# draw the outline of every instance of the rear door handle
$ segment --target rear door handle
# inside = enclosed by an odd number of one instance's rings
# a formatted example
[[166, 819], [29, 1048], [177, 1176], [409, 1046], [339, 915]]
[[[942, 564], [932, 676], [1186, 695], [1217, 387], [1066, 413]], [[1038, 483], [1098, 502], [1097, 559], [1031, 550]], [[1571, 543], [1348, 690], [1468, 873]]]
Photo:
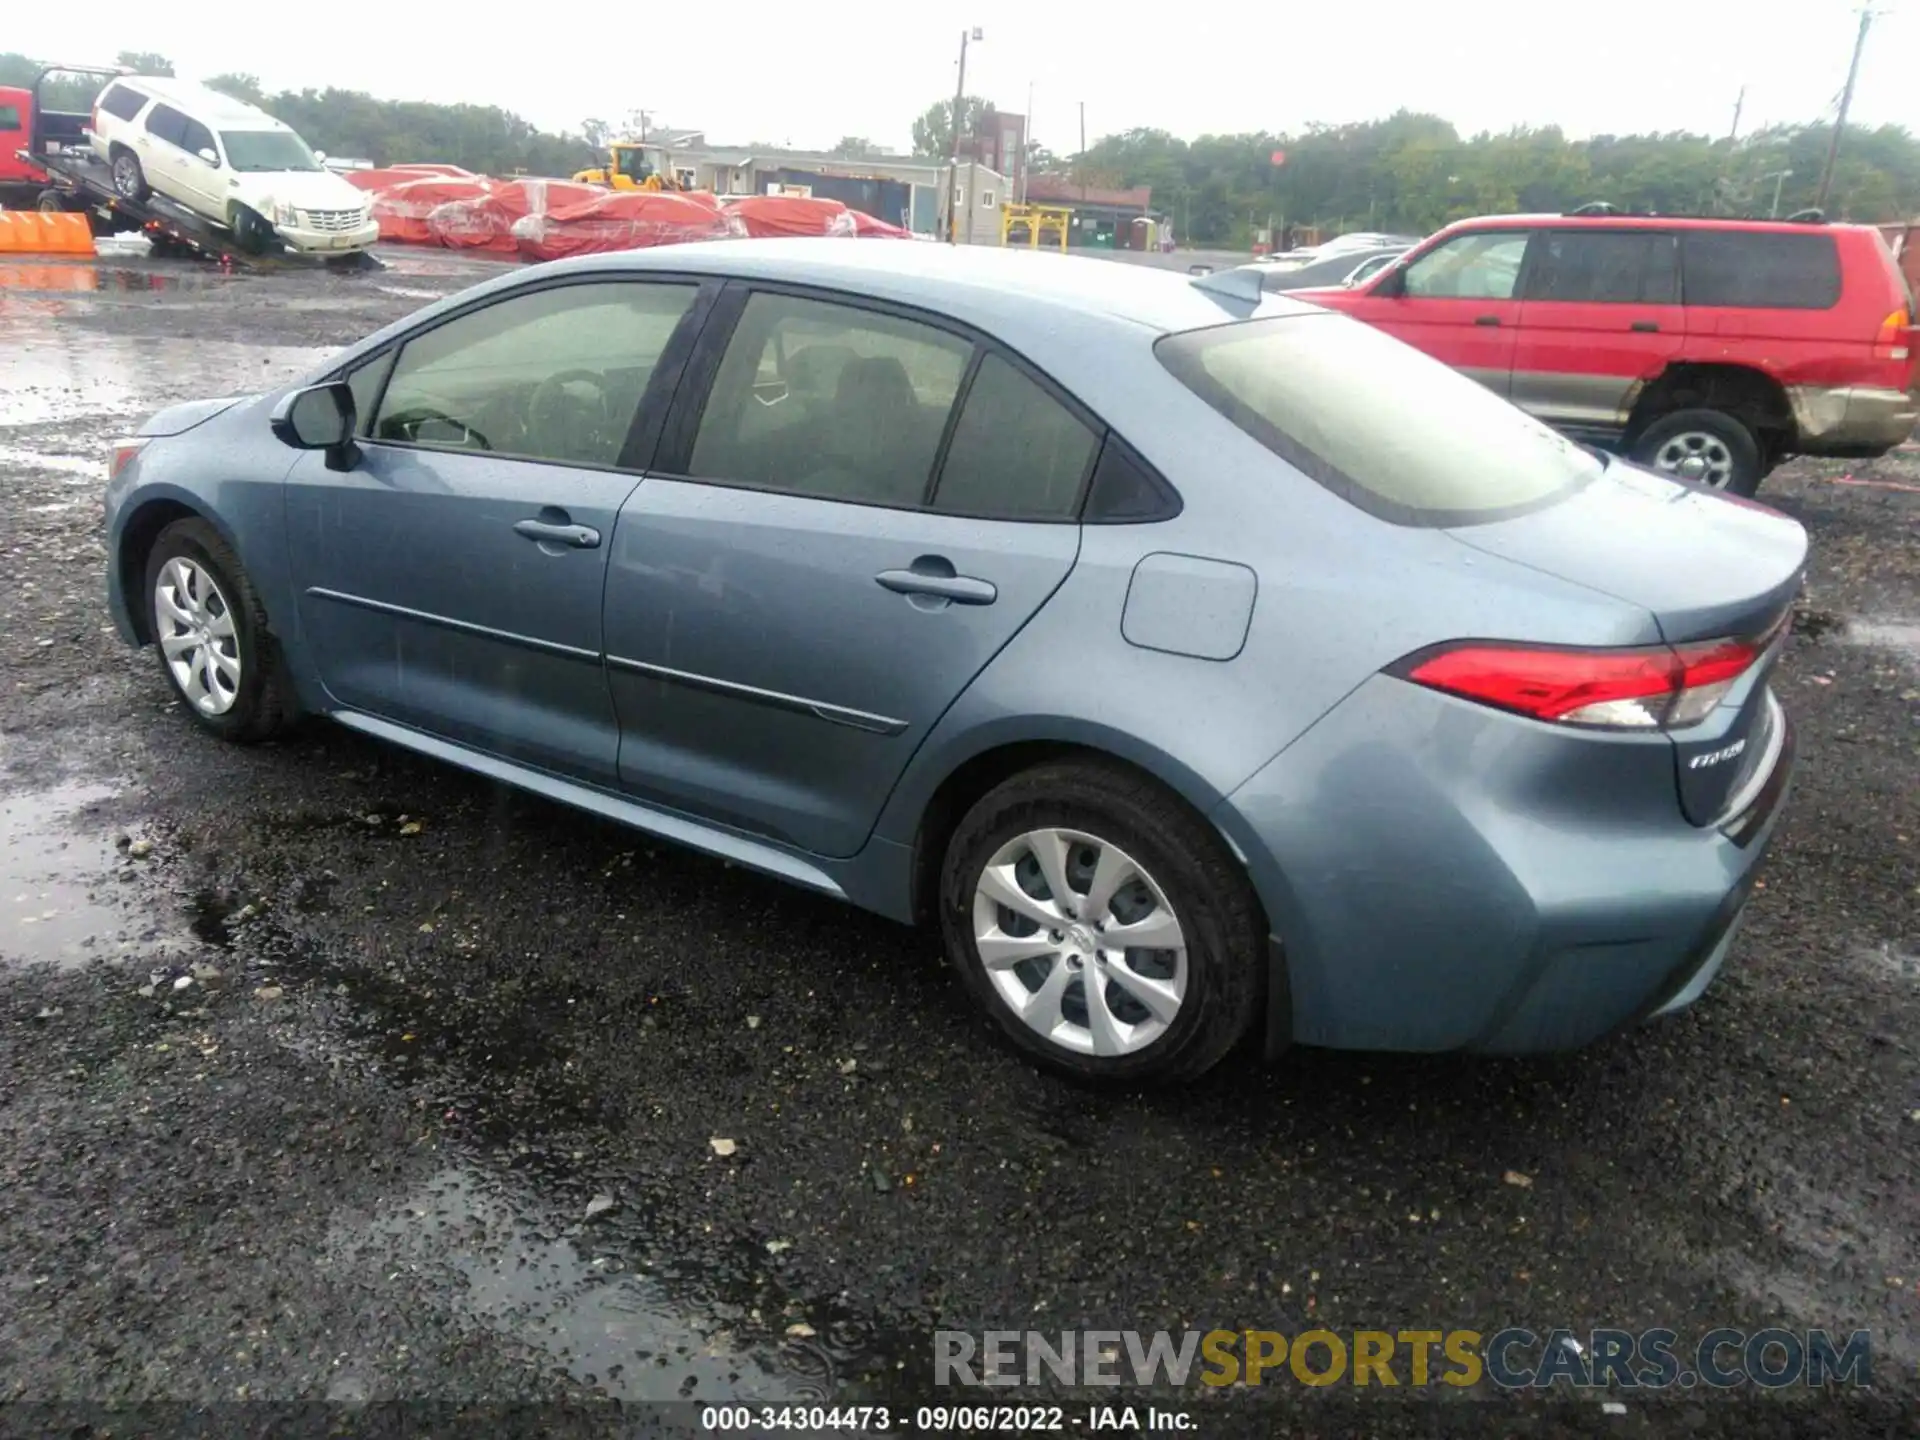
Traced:
[[1635, 332], [1650, 333], [1658, 332], [1660, 327], [1657, 322], [1641, 320], [1632, 322], [1630, 329]]
[[1495, 315], [1483, 315], [1475, 318], [1474, 324], [1478, 326], [1497, 327], [1502, 323], [1499, 317]]
[[984, 605], [997, 601], [997, 588], [989, 582], [974, 577], [936, 574], [913, 569], [901, 570], [886, 570], [875, 576], [877, 583], [888, 590], [907, 596], [921, 595], [939, 598], [962, 604]]
[[599, 547], [601, 543], [601, 532], [585, 525], [556, 523], [532, 519], [523, 519], [513, 525], [515, 532], [525, 538], [538, 542], [566, 545], [575, 548], [586, 549]]

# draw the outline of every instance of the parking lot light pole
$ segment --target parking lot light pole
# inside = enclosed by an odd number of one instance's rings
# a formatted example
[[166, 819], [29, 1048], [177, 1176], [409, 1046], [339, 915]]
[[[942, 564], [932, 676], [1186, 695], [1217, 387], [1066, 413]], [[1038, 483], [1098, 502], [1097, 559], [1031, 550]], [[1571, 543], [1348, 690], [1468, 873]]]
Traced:
[[1769, 218], [1777, 218], [1780, 204], [1781, 191], [1784, 180], [1792, 177], [1793, 172], [1790, 168], [1761, 177], [1762, 179], [1771, 178], [1775, 180], [1775, 189]]
[[974, 26], [970, 31], [962, 30], [959, 57], [957, 86], [950, 119], [951, 139], [950, 167], [947, 190], [948, 208], [949, 244], [957, 243], [958, 219], [956, 194], [957, 190], [957, 174], [960, 154], [962, 113], [965, 94], [965, 70], [969, 33], [974, 42], [983, 39], [982, 27]]

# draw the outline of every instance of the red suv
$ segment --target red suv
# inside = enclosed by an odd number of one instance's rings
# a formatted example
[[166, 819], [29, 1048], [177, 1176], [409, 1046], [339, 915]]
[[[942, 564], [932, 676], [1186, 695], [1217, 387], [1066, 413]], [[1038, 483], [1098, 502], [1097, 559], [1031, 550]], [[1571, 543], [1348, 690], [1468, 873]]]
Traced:
[[1884, 454], [1908, 438], [1916, 420], [1913, 298], [1885, 238], [1874, 227], [1838, 224], [1572, 214], [1478, 218], [1447, 226], [1379, 275], [1351, 289], [1294, 291], [1293, 297], [1351, 314], [1464, 371], [1538, 418], [1583, 441], [1618, 450], [1639, 463], [1747, 496], [1777, 463], [1793, 454], [1865, 458]]

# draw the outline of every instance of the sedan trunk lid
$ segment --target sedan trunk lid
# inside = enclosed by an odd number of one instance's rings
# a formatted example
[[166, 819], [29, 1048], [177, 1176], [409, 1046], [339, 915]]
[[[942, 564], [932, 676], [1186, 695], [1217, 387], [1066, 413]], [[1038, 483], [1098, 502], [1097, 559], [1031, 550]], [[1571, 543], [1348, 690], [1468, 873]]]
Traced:
[[1680, 806], [1692, 824], [1705, 825], [1723, 820], [1771, 746], [1778, 722], [1767, 681], [1783, 645], [1787, 614], [1801, 587], [1808, 551], [1806, 533], [1796, 521], [1752, 502], [1723, 496], [1610, 459], [1606, 473], [1562, 502], [1515, 518], [1452, 528], [1447, 532], [1462, 545], [1557, 576], [1645, 609], [1683, 659], [1709, 654], [1720, 641], [1749, 647], [1754, 660], [1701, 721], [1672, 731]]

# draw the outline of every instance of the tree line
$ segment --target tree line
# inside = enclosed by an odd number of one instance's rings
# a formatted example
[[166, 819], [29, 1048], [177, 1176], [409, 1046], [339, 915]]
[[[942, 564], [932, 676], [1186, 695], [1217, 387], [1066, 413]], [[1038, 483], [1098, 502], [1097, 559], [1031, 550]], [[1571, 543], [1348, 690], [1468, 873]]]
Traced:
[[[1452, 220], [1479, 214], [1563, 211], [1593, 200], [1663, 214], [1785, 216], [1814, 205], [1833, 130], [1830, 124], [1778, 125], [1735, 139], [1678, 132], [1569, 139], [1555, 126], [1464, 136], [1439, 116], [1402, 111], [1381, 121], [1309, 128], [1301, 134], [1207, 135], [1190, 141], [1147, 127], [1104, 137], [1064, 166], [1076, 183], [1153, 187], [1153, 206], [1173, 219], [1177, 235], [1194, 244], [1246, 245], [1253, 230], [1277, 223], [1424, 235]], [[1846, 127], [1825, 210], [1829, 218], [1873, 222], [1901, 220], [1920, 211], [1920, 142], [1902, 126]]]
[[[1245, 247], [1256, 229], [1281, 224], [1424, 234], [1453, 219], [1475, 214], [1562, 210], [1593, 200], [1662, 213], [1787, 215], [1814, 204], [1832, 132], [1830, 123], [1773, 126], [1736, 139], [1677, 132], [1568, 139], [1556, 126], [1467, 135], [1439, 116], [1403, 111], [1375, 122], [1309, 126], [1303, 132], [1205, 135], [1189, 140], [1156, 128], [1137, 128], [1099, 138], [1084, 154], [1058, 158], [1030, 144], [1029, 165], [1092, 186], [1152, 186], [1154, 204], [1189, 244]], [[253, 75], [227, 73], [208, 82], [267, 111], [299, 131], [317, 150], [376, 162], [437, 161], [491, 174], [567, 175], [593, 162], [607, 140], [635, 131], [640, 112], [618, 124], [587, 118], [572, 132], [552, 133], [501, 107], [391, 100], [334, 87], [266, 93]], [[1903, 127], [1847, 127], [1826, 208], [1831, 217], [1880, 223], [1920, 213], [1920, 142]], [[942, 159], [951, 152], [951, 99], [932, 104], [911, 126], [915, 154]], [[29, 85], [42, 66], [23, 55], [0, 52], [0, 85]], [[141, 73], [173, 73], [165, 56], [123, 51], [118, 62]], [[55, 108], [87, 109], [94, 98], [84, 81], [54, 96]], [[976, 96], [962, 100], [962, 126], [971, 130], [993, 106]], [[850, 158], [880, 149], [865, 137], [847, 136], [833, 148]]]

